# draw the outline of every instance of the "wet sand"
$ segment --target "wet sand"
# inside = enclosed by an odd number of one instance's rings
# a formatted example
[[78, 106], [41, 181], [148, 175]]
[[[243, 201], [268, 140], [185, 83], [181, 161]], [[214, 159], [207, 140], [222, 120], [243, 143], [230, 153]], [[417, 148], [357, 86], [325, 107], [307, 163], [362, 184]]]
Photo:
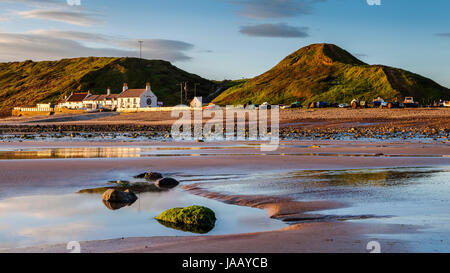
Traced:
[[[232, 174], [252, 172], [262, 174], [270, 170], [319, 170], [392, 167], [446, 166], [450, 165], [450, 146], [446, 144], [396, 143], [381, 143], [325, 141], [317, 142], [303, 141], [305, 142], [283, 142], [280, 149], [271, 153], [262, 153], [258, 148], [239, 147], [201, 152], [210, 155], [204, 156], [192, 156], [200, 151], [194, 151], [174, 157], [111, 158], [93, 159], [63, 159], [0, 160], [0, 198], [28, 194], [37, 194], [53, 192], [69, 193], [78, 188], [99, 186], [113, 177], [127, 176], [151, 169], [165, 173], [202, 174]], [[331, 202], [299, 202], [280, 196], [274, 197], [247, 195], [234, 196], [205, 191], [199, 185], [194, 184], [184, 187], [191, 193], [235, 205], [255, 207], [266, 210], [269, 216], [284, 221], [304, 220], [307, 216], [316, 222], [295, 224], [286, 229], [260, 233], [212, 236], [129, 238], [101, 241], [82, 242], [83, 252], [265, 252], [367, 252], [366, 245], [372, 238], [380, 241], [384, 252], [408, 252], [408, 242], [367, 237], [367, 234], [390, 234], [410, 232], [416, 232], [415, 227], [400, 225], [371, 225], [354, 222], [343, 222], [336, 219], [321, 219], [320, 210], [342, 207], [347, 204]], [[22, 143], [0, 143], [0, 149], [10, 148], [13, 144], [15, 148], [58, 147], [78, 146], [87, 147], [109, 146], [109, 143], [47, 143], [26, 142]], [[12, 251], [25, 252], [67, 252], [65, 244], [30, 248]], [[145, 145], [168, 146], [214, 147], [224, 143], [149, 143]], [[114, 143], [113, 146], [125, 147], [138, 144]]]

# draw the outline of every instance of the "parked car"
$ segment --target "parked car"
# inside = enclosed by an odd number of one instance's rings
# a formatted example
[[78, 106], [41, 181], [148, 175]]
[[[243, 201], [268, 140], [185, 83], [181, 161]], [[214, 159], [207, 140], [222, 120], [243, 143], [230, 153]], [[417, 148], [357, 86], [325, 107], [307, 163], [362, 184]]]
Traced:
[[322, 108], [329, 107], [329, 104], [326, 102], [321, 101], [317, 102], [312, 102], [309, 107], [312, 108]]
[[360, 101], [356, 99], [353, 99], [351, 103], [351, 107], [354, 109], [363, 108], [367, 108], [368, 106], [366, 102], [367, 101]]
[[450, 107], [450, 101], [444, 101], [443, 104], [444, 107]]
[[419, 107], [419, 104], [415, 102], [413, 97], [406, 97], [403, 103], [404, 105], [404, 107], [409, 108], [415, 108]]
[[271, 109], [271, 105], [267, 102], [262, 103], [259, 107], [259, 109]]
[[377, 97], [379, 98], [373, 100], [373, 103], [374, 107], [380, 107], [383, 102], [384, 104], [384, 99], [381, 98], [381, 97]]
[[293, 108], [302, 108], [302, 106], [301, 102], [295, 101], [297, 102], [292, 103], [290, 107]]
[[337, 106], [340, 108], [348, 108], [351, 106], [347, 103], [342, 103]]
[[403, 103], [399, 102], [383, 102], [380, 107], [381, 108], [386, 108], [390, 109], [397, 108], [403, 108], [405, 107]]

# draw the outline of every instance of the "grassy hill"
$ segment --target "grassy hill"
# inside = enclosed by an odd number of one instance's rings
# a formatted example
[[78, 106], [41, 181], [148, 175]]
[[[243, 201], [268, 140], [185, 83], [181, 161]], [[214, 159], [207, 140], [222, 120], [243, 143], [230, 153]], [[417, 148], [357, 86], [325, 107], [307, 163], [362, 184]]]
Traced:
[[218, 104], [239, 104], [248, 102], [259, 103], [268, 102], [274, 104], [291, 103], [297, 101], [307, 104], [313, 101], [325, 101], [331, 103], [349, 102], [354, 98], [371, 101], [375, 97], [380, 96], [387, 100], [402, 99], [406, 96], [413, 96], [420, 102], [450, 98], [450, 90], [425, 77], [400, 69], [379, 65], [370, 65], [366, 64], [339, 47], [331, 44], [315, 44], [303, 48], [290, 55], [269, 71], [248, 81], [243, 82], [228, 89], [213, 100]]
[[201, 83], [197, 88], [197, 95], [206, 97], [217, 90], [217, 83], [202, 78], [179, 69], [168, 62], [157, 60], [141, 60], [134, 58], [103, 58], [91, 57], [89, 58], [63, 59], [58, 61], [29, 62], [0, 63], [0, 115], [9, 115], [13, 106], [32, 106], [40, 102], [55, 102], [72, 92], [90, 91], [94, 94], [105, 94], [107, 88], [111, 87], [113, 93], [120, 93], [124, 82], [127, 82], [130, 88], [145, 88], [146, 82], [150, 81], [154, 92], [165, 105], [174, 105], [180, 103], [180, 87], [178, 83], [188, 81], [188, 97], [192, 98], [194, 94], [194, 83]]

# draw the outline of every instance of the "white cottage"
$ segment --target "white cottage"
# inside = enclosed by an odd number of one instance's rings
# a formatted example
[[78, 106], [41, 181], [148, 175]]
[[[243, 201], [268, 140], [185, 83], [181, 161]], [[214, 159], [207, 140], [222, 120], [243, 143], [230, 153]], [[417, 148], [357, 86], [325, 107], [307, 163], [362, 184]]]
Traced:
[[86, 98], [90, 96], [90, 93], [73, 93], [64, 101], [60, 102], [59, 107], [66, 107], [70, 109], [85, 109], [85, 106], [83, 102]]
[[158, 107], [156, 95], [152, 92], [150, 83], [147, 84], [145, 89], [128, 89], [126, 82], [123, 87], [123, 91], [118, 97], [118, 108], [121, 109], [133, 108], [134, 109], [150, 107]]

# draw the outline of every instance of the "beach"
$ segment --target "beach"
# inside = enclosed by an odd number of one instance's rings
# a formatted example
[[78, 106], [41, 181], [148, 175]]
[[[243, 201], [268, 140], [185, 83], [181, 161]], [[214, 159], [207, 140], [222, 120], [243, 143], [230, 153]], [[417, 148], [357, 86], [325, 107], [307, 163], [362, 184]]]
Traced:
[[[416, 176], [420, 179], [445, 172], [450, 163], [450, 145], [445, 143], [397, 142], [338, 141], [319, 140], [315, 141], [282, 141], [278, 151], [262, 152], [254, 142], [215, 142], [211, 143], [177, 142], [48, 142], [25, 141], [20, 143], [2, 142], [0, 148], [6, 155], [0, 162], [1, 179], [0, 188], [0, 201], [26, 196], [56, 196], [74, 193], [82, 189], [104, 186], [106, 181], [121, 179], [125, 180], [144, 171], [152, 170], [180, 179], [181, 185], [176, 190], [182, 196], [190, 195], [213, 200], [228, 206], [248, 207], [265, 212], [258, 221], [272, 220], [273, 227], [283, 223], [278, 229], [250, 232], [255, 227], [250, 225], [245, 233], [204, 235], [186, 234], [182, 236], [125, 236], [120, 236], [98, 240], [79, 240], [84, 252], [234, 252], [368, 252], [367, 243], [374, 240], [381, 243], [384, 252], [415, 252], [422, 239], [405, 239], [403, 235], [420, 233], [423, 227], [415, 223], [397, 221], [393, 223], [375, 220], [394, 217], [390, 209], [376, 214], [364, 213], [364, 206], [358, 209], [358, 213], [340, 214], [334, 210], [358, 207], [352, 199], [358, 200], [366, 194], [375, 194], [380, 190], [390, 186], [379, 184], [414, 178], [416, 169], [429, 168]], [[351, 198], [333, 198], [334, 185], [331, 181], [330, 188], [316, 191], [311, 195], [302, 183], [311, 173], [321, 179], [331, 177], [327, 172], [334, 171], [334, 178], [351, 173], [344, 180], [356, 183], [343, 188], [344, 197], [350, 194]], [[1, 250], [7, 252], [67, 252], [66, 242], [16, 246]], [[376, 182], [353, 192], [364, 181]], [[254, 212], [243, 211], [243, 217], [237, 225]], [[356, 170], [368, 170], [369, 174], [351, 174]], [[76, 196], [70, 198], [71, 202], [78, 200]], [[335, 196], [342, 195], [338, 191]]]

